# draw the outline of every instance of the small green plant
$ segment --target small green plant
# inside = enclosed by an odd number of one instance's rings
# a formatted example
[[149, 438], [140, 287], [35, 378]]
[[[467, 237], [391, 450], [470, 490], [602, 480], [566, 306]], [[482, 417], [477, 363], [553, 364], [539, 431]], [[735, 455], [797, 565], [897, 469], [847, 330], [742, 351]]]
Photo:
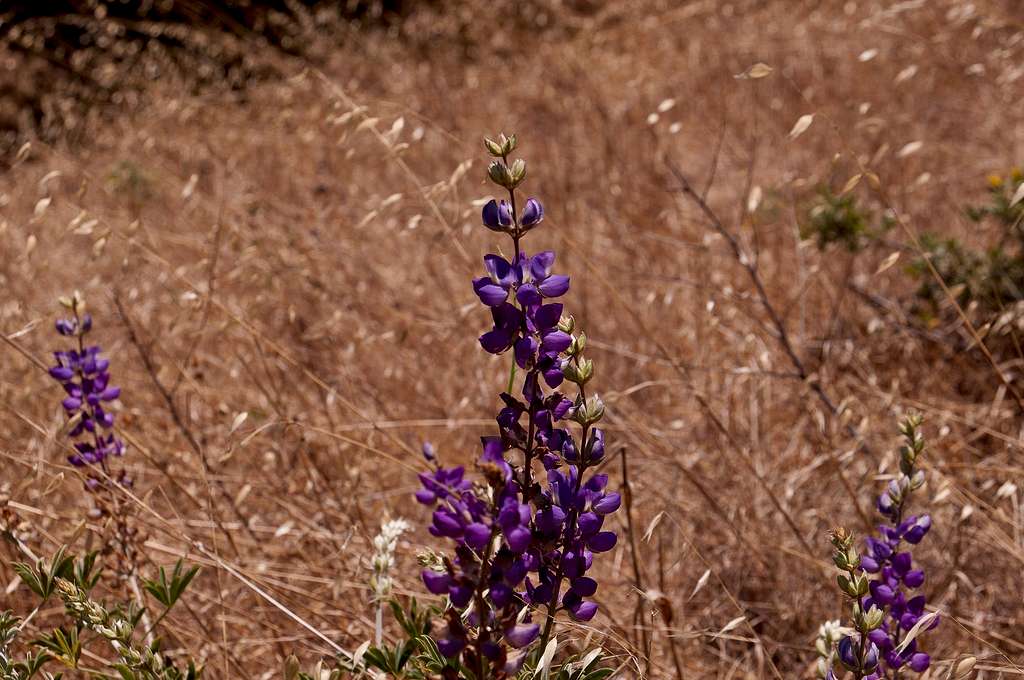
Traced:
[[[108, 605], [91, 595], [101, 576], [101, 570], [94, 552], [77, 559], [62, 547], [49, 559], [39, 558], [33, 563], [17, 563], [12, 566], [25, 584], [39, 599], [37, 606], [23, 619], [8, 611], [0, 612], [0, 680], [27, 680], [38, 677], [48, 680], [58, 680], [64, 673], [51, 673], [46, 666], [56, 663], [70, 670], [101, 678], [119, 677], [123, 680], [197, 680], [202, 671], [190, 660], [182, 669], [160, 653], [160, 640], [152, 636], [153, 630], [179, 600], [197, 573], [198, 567], [186, 568], [180, 559], [169, 575], [162, 567], [156, 580], [143, 580], [144, 588], [164, 607], [154, 623], [139, 636], [137, 632], [145, 610], [132, 599]], [[63, 600], [66, 618], [55, 625], [44, 627], [37, 637], [18, 646], [19, 636], [54, 595]], [[108, 665], [116, 676], [96, 668], [86, 668], [81, 661], [87, 649], [92, 659], [107, 658], [93, 647], [102, 639], [115, 655]], [[151, 641], [145, 644], [138, 641], [140, 637]]]
[[[1024, 201], [1016, 198], [1024, 181], [1020, 171], [1015, 169], [1005, 178], [999, 175], [989, 176], [988, 202], [969, 206], [964, 211], [975, 222], [994, 221], [999, 231], [999, 241], [986, 250], [972, 250], [953, 238], [942, 239], [930, 234], [923, 235], [921, 242], [927, 257], [961, 307], [975, 306], [980, 314], [989, 317], [1024, 299], [1024, 234], [1021, 230], [1021, 222], [1024, 217]], [[920, 281], [916, 294], [924, 306], [916, 310], [924, 316], [935, 317], [947, 295], [932, 275], [924, 258], [917, 258], [909, 267], [910, 273]]]
[[[991, 175], [988, 181], [988, 200], [981, 204], [968, 206], [964, 211], [974, 222], [994, 221], [999, 231], [997, 242], [986, 250], [972, 249], [955, 238], [943, 238], [931, 233], [922, 234], [920, 242], [924, 254], [909, 261], [907, 271], [918, 283], [911, 308], [918, 317], [932, 324], [941, 318], [948, 290], [959, 305], [988, 319], [1024, 299], [1024, 232], [1021, 227], [1024, 220], [1024, 176], [1018, 168], [1005, 175]], [[826, 187], [819, 190], [817, 200], [809, 210], [807, 220], [801, 229], [802, 238], [814, 240], [821, 251], [837, 244], [851, 253], [857, 253], [873, 245], [885, 245], [883, 239], [895, 222], [886, 212], [879, 216], [861, 204], [853, 192], [834, 193]], [[941, 284], [932, 273], [932, 268], [943, 279]]]
[[1019, 168], [1012, 168], [1006, 177], [999, 174], [993, 174], [988, 177], [988, 186], [989, 200], [987, 204], [967, 207], [966, 212], [969, 218], [976, 222], [980, 222], [987, 218], [994, 218], [1010, 229], [1019, 229], [1024, 213], [1024, 201], [1017, 199], [1019, 189], [1024, 181], [1024, 172]]
[[840, 245], [850, 252], [858, 252], [881, 236], [892, 227], [892, 219], [884, 214], [879, 220], [873, 212], [861, 206], [855, 194], [849, 192], [836, 194], [827, 187], [822, 187], [818, 193], [818, 198], [809, 211], [809, 219], [800, 231], [803, 239], [814, 238], [822, 251], [832, 244]]

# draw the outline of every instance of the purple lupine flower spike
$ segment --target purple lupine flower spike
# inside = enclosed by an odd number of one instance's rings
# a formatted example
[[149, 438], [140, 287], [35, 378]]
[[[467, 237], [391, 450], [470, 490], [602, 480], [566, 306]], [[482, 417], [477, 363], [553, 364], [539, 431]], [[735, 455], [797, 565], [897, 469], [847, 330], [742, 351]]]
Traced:
[[[554, 273], [555, 252], [542, 251], [530, 256], [520, 248], [522, 236], [543, 221], [544, 209], [536, 198], [527, 199], [518, 217], [512, 210], [515, 189], [525, 178], [525, 163], [507, 161], [516, 139], [503, 136], [486, 146], [495, 159], [488, 168], [489, 178], [509, 192], [510, 200], [491, 200], [483, 207], [482, 221], [489, 229], [508, 234], [513, 242], [512, 259], [489, 253], [484, 259], [484, 274], [472, 280], [473, 291], [490, 312], [493, 326], [478, 338], [483, 350], [498, 356], [510, 352], [514, 378], [521, 378], [521, 389], [500, 394], [503, 405], [496, 418], [498, 436], [484, 437], [477, 466], [480, 482], [470, 484], [461, 468], [443, 468], [433, 451], [426, 459], [432, 470], [419, 476], [424, 487], [415, 494], [418, 501], [433, 508], [429, 533], [454, 541], [453, 555], [432, 561], [421, 575], [428, 592], [448, 596], [447, 626], [435, 639], [441, 653], [486, 676], [487, 667], [514, 673], [522, 666], [528, 647], [547, 643], [556, 613], [560, 608], [576, 621], [588, 621], [597, 614], [597, 581], [588, 575], [596, 554], [614, 549], [618, 538], [604, 520], [621, 506], [620, 494], [606, 491], [607, 475], [593, 474], [593, 467], [605, 457], [605, 432], [595, 427], [605, 408], [597, 396], [584, 397], [583, 385], [592, 377], [593, 364], [583, 357], [585, 337], [574, 335], [575, 321], [563, 316], [563, 305], [551, 300], [569, 292], [569, 276]], [[578, 394], [562, 394], [563, 385], [577, 385]], [[570, 418], [581, 428], [579, 437], [570, 431]], [[544, 622], [532, 621], [539, 611]]]
[[900, 474], [887, 484], [886, 490], [878, 499], [877, 508], [885, 520], [878, 528], [877, 534], [865, 540], [865, 554], [858, 554], [851, 534], [841, 529], [833, 530], [834, 562], [846, 575], [839, 576], [839, 584], [846, 594], [854, 600], [854, 627], [858, 632], [843, 639], [838, 646], [839, 658], [847, 668], [855, 672], [866, 671], [867, 651], [860, 641], [866, 637], [875, 653], [869, 660], [883, 660], [888, 672], [880, 666], [876, 677], [895, 677], [902, 668], [923, 673], [930, 665], [930, 655], [918, 650], [921, 635], [907, 640], [907, 635], [926, 615], [931, 617], [926, 629], [934, 628], [939, 622], [938, 616], [925, 614], [926, 597], [912, 593], [926, 582], [925, 571], [915, 566], [911, 548], [921, 542], [931, 527], [932, 521], [929, 515], [905, 516], [910, 494], [924, 484], [925, 476], [916, 464], [924, 449], [924, 441], [919, 429], [921, 424], [921, 416], [909, 416], [900, 426], [906, 442], [900, 449]]
[[86, 345], [86, 336], [91, 331], [93, 323], [91, 315], [83, 313], [85, 303], [77, 291], [73, 296], [61, 299], [61, 303], [72, 313], [72, 317], [59, 319], [54, 326], [61, 336], [77, 338], [77, 347], [54, 352], [56, 364], [49, 369], [49, 375], [59, 382], [67, 395], [62, 404], [70, 424], [69, 435], [74, 452], [68, 456], [68, 462], [77, 467], [104, 465], [107, 457], [123, 455], [125, 448], [123, 443], [112, 431], [115, 415], [103, 406], [117, 400], [121, 393], [120, 387], [110, 385], [109, 361], [101, 357], [101, 347]]

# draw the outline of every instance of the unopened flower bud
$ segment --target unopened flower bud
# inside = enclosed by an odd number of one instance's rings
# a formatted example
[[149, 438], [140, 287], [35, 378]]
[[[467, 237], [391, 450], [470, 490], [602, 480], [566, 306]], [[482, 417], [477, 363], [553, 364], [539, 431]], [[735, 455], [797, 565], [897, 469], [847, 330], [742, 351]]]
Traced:
[[844, 527], [838, 526], [832, 529], [829, 533], [831, 542], [836, 549], [844, 551], [852, 545], [854, 538], [852, 533]]
[[507, 155], [516, 149], [517, 139], [515, 133], [507, 136], [502, 133], [499, 136], [499, 142], [501, 145], [503, 155]]
[[500, 157], [503, 155], [502, 148], [501, 144], [490, 139], [485, 137], [484, 142], [485, 147], [489, 154], [496, 157]]
[[581, 404], [575, 409], [574, 416], [575, 420], [583, 425], [591, 425], [597, 422], [603, 417], [605, 408], [604, 403], [597, 394], [587, 399], [585, 403]]
[[70, 311], [74, 312], [83, 313], [86, 308], [85, 298], [80, 291], [76, 290], [69, 296], [63, 296], [58, 298], [58, 302], [64, 307]]
[[883, 610], [873, 605], [868, 612], [864, 616], [864, 630], [869, 632], [878, 628], [882, 623], [884, 616]]
[[508, 167], [504, 162], [496, 160], [490, 163], [487, 170], [489, 178], [496, 184], [503, 187], [510, 188], [516, 186], [512, 181], [512, 176]]
[[582, 385], [587, 383], [593, 377], [593, 362], [589, 359], [581, 359], [578, 363], [578, 373], [579, 379], [577, 382]]
[[497, 140], [492, 140], [488, 138], [483, 139], [486, 150], [493, 156], [498, 157], [503, 157], [508, 155], [516, 148], [517, 140], [515, 134], [507, 136], [503, 133], [498, 135]]
[[436, 458], [436, 453], [433, 445], [429, 442], [424, 442], [422, 446], [422, 454], [425, 460], [432, 463]]
[[581, 332], [578, 336], [574, 337], [571, 345], [567, 352], [571, 356], [575, 356], [583, 352], [586, 346], [587, 339], [585, 333]]
[[508, 174], [510, 178], [511, 186], [508, 188], [513, 188], [524, 182], [526, 175], [526, 165], [524, 160], [520, 159], [516, 159], [508, 170]]

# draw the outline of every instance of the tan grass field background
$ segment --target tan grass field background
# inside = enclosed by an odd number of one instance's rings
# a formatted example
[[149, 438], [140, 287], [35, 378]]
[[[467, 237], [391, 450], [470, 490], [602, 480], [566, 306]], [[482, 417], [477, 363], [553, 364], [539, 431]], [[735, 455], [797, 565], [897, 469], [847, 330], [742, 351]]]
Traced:
[[[912, 408], [924, 413], [930, 483], [917, 499], [936, 519], [917, 556], [927, 569], [926, 593], [945, 620], [925, 646], [937, 661], [976, 654], [980, 678], [1024, 675], [1024, 537], [1021, 409], [958, 321], [924, 331], [901, 310], [914, 285], [890, 249], [820, 251], [798, 235], [818, 186], [842, 187], [864, 165], [880, 179], [853, 188], [865, 206], [894, 209], [907, 226], [889, 234], [896, 247], [912, 247], [911, 233], [934, 231], [984, 246], [995, 236], [964, 218], [963, 205], [984, 199], [986, 174], [1005, 171], [1024, 157], [1024, 12], [1014, 0], [586, 2], [500, 2], [415, 7], [394, 30], [337, 26], [314, 31], [318, 62], [266, 52], [274, 73], [237, 88], [192, 85], [181, 73], [155, 78], [124, 103], [93, 108], [66, 135], [26, 136], [0, 182], [0, 409], [0, 487], [21, 539], [43, 554], [63, 542], [83, 551], [98, 531], [77, 471], [63, 463], [59, 390], [38, 366], [61, 341], [52, 330], [57, 296], [78, 287], [85, 293], [122, 394], [122, 426], [146, 560], [166, 565], [182, 554], [204, 568], [166, 643], [205, 660], [209, 678], [278, 678], [283, 657], [293, 652], [309, 664], [337, 645], [352, 650], [373, 634], [368, 589], [370, 542], [383, 517], [407, 517], [417, 528], [400, 543], [397, 591], [424, 597], [414, 553], [436, 544], [424, 529], [427, 513], [413, 502], [421, 441], [432, 441], [446, 460], [471, 462], [496, 410], [508, 363], [481, 352], [475, 339], [490, 322], [468, 284], [498, 240], [479, 224], [479, 206], [489, 195], [481, 137], [515, 131], [530, 172], [525, 192], [543, 200], [548, 217], [526, 248], [558, 250], [558, 268], [573, 276], [566, 304], [588, 335], [597, 389], [607, 401], [612, 485], [622, 487], [624, 460], [632, 494], [632, 532], [599, 566], [601, 613], [583, 634], [612, 653], [629, 676], [676, 677], [672, 648], [689, 678], [810, 678], [817, 625], [842, 613], [826, 531], [840, 523], [864, 535], [877, 491], [895, 468], [896, 418]], [[700, 191], [743, 251], [742, 261], [679, 186], [670, 162]], [[9, 564], [19, 556], [5, 545], [0, 572], [0, 608], [16, 607], [25, 594]], [[755, 268], [806, 377], [802, 379], [743, 263]], [[1009, 351], [993, 357], [1008, 380], [1020, 383], [1021, 356]], [[764, 79], [735, 78], [759, 61], [774, 69]], [[808, 113], [814, 118], [802, 134], [789, 134]], [[870, 305], [847, 284], [876, 296]]]

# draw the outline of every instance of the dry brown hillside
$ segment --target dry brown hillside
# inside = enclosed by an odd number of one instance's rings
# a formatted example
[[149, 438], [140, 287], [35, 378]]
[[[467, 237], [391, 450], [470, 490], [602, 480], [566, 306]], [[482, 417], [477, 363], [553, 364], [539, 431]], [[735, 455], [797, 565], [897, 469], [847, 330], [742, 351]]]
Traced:
[[[0, 377], [0, 490], [19, 538], [42, 554], [65, 542], [83, 551], [99, 530], [77, 471], [63, 462], [59, 389], [38, 366], [62, 340], [51, 330], [59, 294], [84, 292], [122, 392], [122, 418], [146, 559], [166, 565], [182, 554], [204, 567], [186, 608], [173, 611], [171, 649], [186, 649], [207, 663], [208, 678], [273, 678], [290, 652], [311, 663], [331, 649], [295, 617], [351, 650], [372, 636], [368, 547], [382, 516], [405, 517], [415, 525], [400, 545], [397, 591], [427, 597], [417, 576], [416, 550], [440, 544], [424, 530], [429, 514], [413, 502], [421, 441], [430, 440], [448, 460], [471, 461], [492, 420], [508, 364], [480, 351], [476, 338], [491, 322], [468, 285], [499, 241], [478, 223], [481, 200], [490, 196], [482, 136], [515, 131], [530, 172], [525, 191], [542, 199], [548, 216], [530, 248], [554, 248], [574, 284], [565, 301], [588, 335], [597, 389], [607, 401], [611, 483], [632, 488], [632, 510], [615, 515], [616, 528], [632, 535], [599, 565], [602, 612], [587, 631], [636, 676], [677, 677], [672, 651], [688, 678], [812, 678], [817, 626], [843, 613], [826, 531], [839, 523], [865, 535], [877, 494], [896, 467], [897, 418], [911, 409], [924, 413], [929, 484], [915, 502], [932, 512], [935, 527], [916, 555], [927, 570], [926, 592], [945, 620], [926, 643], [937, 662], [973, 653], [985, 679], [1024, 674], [1023, 407], [1013, 397], [1024, 360], [1010, 342], [994, 343], [990, 361], [958, 315], [923, 325], [907, 309], [917, 282], [906, 273], [917, 235], [930, 231], [986, 248], [998, 235], [964, 217], [964, 205], [985, 201], [987, 175], [1005, 172], [1024, 158], [1024, 11], [1013, 0], [770, 0], [704, 1], [500, 0], [423, 4], [389, 21], [323, 20], [303, 27], [306, 55], [231, 36], [232, 49], [252, 50], [235, 83], [187, 67], [149, 75], [111, 58], [108, 98], [11, 126], [7, 167], [0, 174]], [[861, 166], [878, 176], [851, 189], [863, 206], [898, 218], [883, 243], [853, 254], [800, 238], [820, 187], [842, 188]], [[16, 49], [6, 51], [2, 79], [57, 106], [66, 77]], [[9, 564], [20, 557], [5, 542], [0, 570], [0, 610], [28, 601]], [[741, 250], [741, 257], [681, 186], [673, 168], [685, 176]], [[736, 78], [758, 62], [773, 68], [766, 78]]]

